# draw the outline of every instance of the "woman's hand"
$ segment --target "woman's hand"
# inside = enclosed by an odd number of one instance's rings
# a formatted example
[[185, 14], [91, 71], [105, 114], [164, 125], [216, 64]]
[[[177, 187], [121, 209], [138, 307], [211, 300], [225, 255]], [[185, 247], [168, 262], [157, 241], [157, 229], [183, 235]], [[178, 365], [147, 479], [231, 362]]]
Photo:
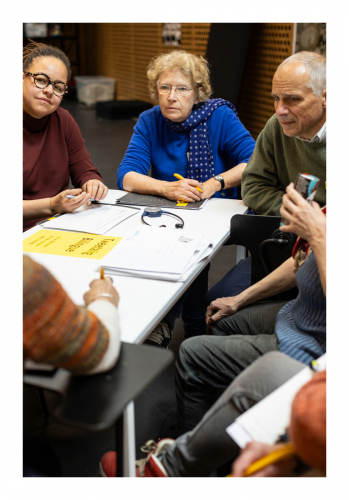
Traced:
[[225, 317], [235, 314], [242, 306], [241, 299], [238, 295], [233, 297], [225, 297], [217, 299], [211, 302], [207, 309], [206, 314], [206, 324], [209, 325], [216, 322]]
[[[95, 300], [106, 300], [118, 307], [119, 299], [119, 295], [112, 283], [111, 279], [107, 277], [108, 278], [102, 279], [97, 279], [93, 280], [90, 284], [90, 290], [85, 293], [83, 297], [86, 305], [87, 306]], [[112, 297], [99, 297], [95, 299], [96, 296], [103, 293], [107, 293], [112, 295]]]
[[90, 180], [83, 184], [82, 188], [82, 192], [83, 191], [90, 194], [90, 198], [91, 198], [96, 201], [103, 200], [106, 196], [108, 192], [108, 188], [99, 180], [95, 179], [91, 180]]
[[203, 197], [204, 199], [211, 198], [216, 192], [220, 190], [221, 186], [220, 182], [214, 179], [215, 178], [211, 178], [204, 182], [203, 185]]
[[289, 223], [279, 227], [282, 232], [291, 232], [296, 234], [307, 241], [312, 246], [313, 242], [325, 237], [326, 231], [326, 216], [321, 210], [319, 204], [313, 201], [311, 204], [304, 199], [294, 188], [294, 184], [292, 182], [286, 189], [286, 193], [283, 197], [283, 204], [280, 210], [280, 215]]
[[193, 179], [185, 179], [187, 178], [178, 181], [170, 182], [166, 183], [163, 193], [163, 196], [171, 200], [179, 201], [192, 202], [199, 201], [203, 199], [203, 194], [196, 189], [197, 186], [203, 191], [203, 184]]
[[[85, 204], [90, 205], [89, 198], [90, 200], [90, 194], [84, 192], [79, 188], [75, 189], [70, 189], [66, 190], [51, 198], [50, 203], [51, 208], [54, 209], [54, 213], [67, 213], [72, 212], [81, 206]], [[67, 198], [67, 194], [68, 195], [76, 196], [73, 198]]]
[[[246, 470], [251, 464], [283, 446], [282, 444], [270, 445], [253, 441], [246, 444], [245, 448], [241, 450], [240, 455], [232, 464], [232, 475], [235, 477], [243, 477], [243, 475]], [[248, 477], [282, 477], [290, 475], [297, 465], [297, 462], [294, 456], [292, 456], [279, 461], [264, 468]]]

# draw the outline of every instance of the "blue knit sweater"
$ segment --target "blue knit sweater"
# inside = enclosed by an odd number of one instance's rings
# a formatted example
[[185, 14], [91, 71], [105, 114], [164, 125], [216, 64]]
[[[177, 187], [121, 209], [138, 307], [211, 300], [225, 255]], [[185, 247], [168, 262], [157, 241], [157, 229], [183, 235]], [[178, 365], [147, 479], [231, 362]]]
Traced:
[[[181, 133], [176, 133], [167, 126], [159, 105], [141, 114], [137, 123], [134, 128], [134, 132], [124, 157], [117, 171], [117, 182], [119, 189], [123, 189], [123, 179], [127, 172], [135, 172], [146, 175], [151, 167], [151, 174], [153, 178], [172, 182], [177, 180], [172, 176], [175, 172], [187, 178], [189, 143], [189, 132]], [[227, 106], [219, 106], [207, 120], [216, 176], [243, 162], [248, 162], [256, 145], [254, 140], [231, 109]], [[236, 198], [236, 188], [224, 190], [227, 198]], [[222, 197], [221, 192], [216, 192], [215, 197]], [[229, 159], [232, 160], [233, 165], [229, 165]]]
[[306, 364], [319, 357], [326, 352], [326, 298], [323, 292], [317, 265], [314, 253], [312, 253], [305, 263], [299, 269], [296, 274], [296, 282], [299, 292], [297, 298], [287, 303], [279, 312], [276, 319], [275, 332], [278, 338], [278, 346], [280, 351]]

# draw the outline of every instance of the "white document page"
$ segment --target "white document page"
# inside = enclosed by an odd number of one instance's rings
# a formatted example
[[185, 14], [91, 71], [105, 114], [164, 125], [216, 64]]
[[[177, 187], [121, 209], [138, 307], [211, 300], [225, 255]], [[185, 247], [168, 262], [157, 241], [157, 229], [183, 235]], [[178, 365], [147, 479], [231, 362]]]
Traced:
[[44, 223], [43, 227], [50, 229], [70, 230], [95, 234], [103, 235], [113, 227], [139, 211], [128, 207], [118, 207], [106, 205], [91, 205], [85, 208], [85, 209], [66, 214]]
[[[254, 406], [238, 417], [234, 423], [227, 427], [226, 431], [242, 449], [250, 441], [256, 441], [268, 444], [274, 444], [280, 436], [285, 433], [290, 421], [292, 403], [295, 396], [302, 386], [306, 384], [312, 377], [315, 373], [308, 367], [306, 367]], [[326, 354], [317, 359], [319, 366], [319, 371], [325, 370], [326, 364]]]
[[127, 276], [169, 281], [178, 281], [182, 282], [186, 281], [187, 276], [192, 266], [208, 257], [212, 251], [212, 246], [207, 238], [203, 238], [200, 243], [195, 252], [182, 273], [173, 273], [144, 271], [125, 269], [127, 270], [113, 268], [103, 264], [104, 269], [106, 274], [110, 274]]
[[202, 233], [175, 229], [152, 227], [138, 225], [130, 230], [118, 245], [107, 255], [103, 261], [103, 266], [123, 270], [144, 271], [148, 271], [156, 273], [181, 274], [194, 254], [203, 237]]

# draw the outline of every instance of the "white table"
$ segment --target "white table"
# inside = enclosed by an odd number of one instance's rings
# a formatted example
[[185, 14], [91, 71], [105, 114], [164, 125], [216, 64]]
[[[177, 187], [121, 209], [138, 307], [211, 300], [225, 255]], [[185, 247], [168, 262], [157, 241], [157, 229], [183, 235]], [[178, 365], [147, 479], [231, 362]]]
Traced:
[[[113, 276], [114, 284], [120, 295], [120, 301], [119, 308], [121, 325], [121, 340], [126, 342], [135, 343], [141, 343], [165, 315], [206, 265], [219, 250], [230, 235], [230, 220], [233, 215], [245, 213], [247, 207], [239, 200], [210, 199], [202, 210], [172, 210], [181, 216], [185, 222], [185, 229], [191, 229], [203, 232], [213, 245], [213, 251], [208, 259], [194, 266], [186, 282], [178, 283], [130, 277]], [[92, 260], [74, 257], [66, 257], [35, 253], [28, 253], [32, 258], [46, 267], [61, 283], [74, 302], [80, 305], [84, 304], [83, 295], [89, 288], [89, 283], [94, 279], [99, 278], [99, 269], [104, 260]], [[106, 235], [113, 236], [123, 236], [136, 224], [140, 222], [142, 210], [135, 215], [110, 230]], [[110, 190], [104, 202], [112, 202], [126, 193], [122, 191]], [[169, 227], [175, 224], [177, 220], [170, 217], [162, 217], [159, 225], [164, 223]], [[42, 229], [41, 225], [37, 226], [23, 233], [23, 239]]]
[[[239, 200], [210, 199], [200, 211], [172, 209], [172, 211], [179, 214], [185, 222], [185, 229], [200, 231], [213, 243], [213, 250], [208, 259], [194, 266], [186, 281], [178, 283], [130, 277], [113, 276], [114, 284], [120, 295], [119, 312], [121, 325], [121, 340], [130, 343], [141, 343], [171, 308], [207, 264], [215, 255], [230, 236], [230, 219], [236, 214], [243, 214], [247, 207]], [[84, 304], [83, 295], [89, 288], [89, 283], [94, 279], [99, 278], [99, 269], [104, 260], [92, 260], [74, 257], [66, 257], [35, 253], [28, 253], [33, 259], [46, 267], [61, 283], [74, 302], [80, 305]], [[134, 414], [133, 403], [130, 403], [124, 413], [125, 426], [124, 447], [129, 452], [124, 454], [124, 470], [126, 475], [132, 478], [135, 474], [134, 467], [135, 457]], [[110, 230], [106, 235], [123, 237], [135, 224], [140, 223], [142, 210], [135, 215]], [[114, 203], [116, 199], [124, 195], [124, 191], [110, 190], [104, 202]], [[41, 225], [37, 226], [22, 234], [24, 239], [42, 229]], [[167, 227], [173, 227], [177, 220], [165, 216]], [[237, 262], [242, 251], [237, 250]], [[158, 225], [165, 223], [162, 218]]]

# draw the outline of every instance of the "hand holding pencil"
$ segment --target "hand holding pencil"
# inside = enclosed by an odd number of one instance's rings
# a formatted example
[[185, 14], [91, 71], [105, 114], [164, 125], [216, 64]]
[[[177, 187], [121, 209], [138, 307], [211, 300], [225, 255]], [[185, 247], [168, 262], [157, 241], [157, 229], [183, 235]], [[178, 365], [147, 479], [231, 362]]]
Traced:
[[110, 302], [118, 308], [119, 299], [119, 295], [112, 283], [112, 278], [109, 277], [105, 278], [104, 273], [103, 267], [101, 267], [100, 275], [100, 279], [94, 279], [90, 284], [90, 289], [84, 295], [84, 299], [86, 306], [96, 300], [105, 300]]
[[295, 456], [295, 449], [291, 443], [283, 444], [269, 445], [257, 442], [249, 442], [241, 452], [240, 456], [235, 460], [232, 466], [232, 477], [281, 477], [290, 475], [297, 464]]
[[[180, 180], [182, 180], [185, 178], [179, 174], [175, 173], [174, 176], [175, 177]], [[201, 188], [197, 186], [194, 187], [201, 193], [203, 193], [203, 192]]]

